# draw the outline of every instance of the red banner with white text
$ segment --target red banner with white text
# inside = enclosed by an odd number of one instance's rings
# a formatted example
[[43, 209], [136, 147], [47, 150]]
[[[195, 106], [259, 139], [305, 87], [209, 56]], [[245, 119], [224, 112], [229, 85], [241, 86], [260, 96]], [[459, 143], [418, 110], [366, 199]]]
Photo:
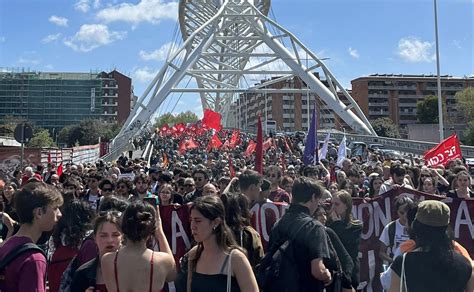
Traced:
[[462, 158], [462, 154], [459, 141], [456, 135], [452, 135], [433, 148], [427, 151], [424, 155], [425, 164], [429, 166], [434, 166], [441, 165], [445, 166], [451, 161], [458, 158]]
[[[397, 190], [392, 190], [376, 198], [366, 201], [358, 198], [354, 198], [352, 211], [355, 218], [363, 221], [363, 229], [359, 255], [360, 259], [360, 291], [381, 291], [379, 279], [379, 274], [382, 270], [382, 263], [378, 255], [380, 244], [378, 239], [385, 225], [397, 218], [395, 207], [395, 200], [400, 195], [410, 196], [416, 201], [429, 199], [442, 200], [451, 208], [451, 225], [455, 240], [465, 247], [473, 258], [474, 256], [474, 199], [454, 199], [435, 196], [408, 189], [401, 188]], [[192, 240], [189, 223], [189, 211], [188, 206], [175, 207], [174, 206], [160, 207], [164, 231], [177, 262], [191, 246]], [[265, 250], [267, 246], [271, 229], [276, 221], [284, 214], [288, 206], [281, 203], [266, 203], [261, 205], [256, 203], [251, 209], [252, 217], [252, 224], [261, 236], [262, 242]]]

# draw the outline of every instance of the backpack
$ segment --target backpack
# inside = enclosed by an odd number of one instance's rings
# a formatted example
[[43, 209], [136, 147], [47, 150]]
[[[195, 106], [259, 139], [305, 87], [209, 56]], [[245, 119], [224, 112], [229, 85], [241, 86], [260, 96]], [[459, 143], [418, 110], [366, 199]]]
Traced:
[[394, 258], [392, 257], [394, 256], [393, 252], [395, 244], [396, 223], [396, 221], [393, 221], [388, 224], [388, 227], [389, 245], [388, 247], [392, 248], [391, 249], [390, 257]]
[[45, 252], [39, 247], [36, 244], [32, 243], [25, 243], [23, 244], [18, 246], [11, 251], [5, 258], [0, 261], [0, 291], [5, 291], [5, 276], [4, 272], [5, 268], [19, 256], [24, 254], [24, 253], [33, 251], [34, 253], [38, 252], [40, 253], [46, 258]]
[[78, 256], [83, 244], [88, 240], [93, 240], [92, 235], [87, 235], [82, 242], [78, 252], [72, 259], [65, 270], [61, 277], [59, 292], [70, 292], [71, 290], [71, 286], [74, 275], [77, 270], [80, 266], [80, 264], [79, 260], [77, 256]]
[[260, 291], [270, 291], [274, 292], [287, 291], [299, 291], [300, 283], [300, 277], [296, 260], [293, 241], [297, 236], [304, 226], [313, 221], [311, 217], [310, 219], [302, 224], [292, 237], [290, 237], [280, 245], [278, 247], [268, 251], [263, 258], [258, 268], [257, 279]]

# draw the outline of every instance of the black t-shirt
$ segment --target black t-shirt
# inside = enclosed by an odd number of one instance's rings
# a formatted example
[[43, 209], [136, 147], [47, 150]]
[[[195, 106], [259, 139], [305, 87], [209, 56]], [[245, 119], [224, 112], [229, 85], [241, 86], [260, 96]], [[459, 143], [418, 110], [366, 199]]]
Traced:
[[[323, 291], [324, 287], [323, 283], [314, 278], [311, 273], [311, 261], [318, 258], [325, 259], [330, 258], [327, 242], [327, 237], [325, 227], [320, 223], [313, 219], [311, 223], [305, 224], [309, 217], [309, 209], [299, 204], [291, 204], [285, 215], [281, 218], [271, 231], [269, 242], [269, 251], [279, 246], [284, 242], [289, 239], [290, 233], [292, 238], [295, 238], [294, 245], [296, 255], [296, 261], [301, 279], [300, 285], [301, 291]], [[299, 230], [304, 223], [303, 229]]]
[[[405, 274], [407, 286], [409, 291], [424, 292], [447, 292], [464, 292], [466, 284], [470, 278], [472, 271], [471, 263], [464, 257], [455, 252], [452, 253], [452, 256], [448, 256], [448, 260], [443, 260], [429, 252], [411, 252], [406, 254], [405, 263]], [[402, 254], [395, 259], [391, 267], [394, 272], [401, 277], [402, 260]]]

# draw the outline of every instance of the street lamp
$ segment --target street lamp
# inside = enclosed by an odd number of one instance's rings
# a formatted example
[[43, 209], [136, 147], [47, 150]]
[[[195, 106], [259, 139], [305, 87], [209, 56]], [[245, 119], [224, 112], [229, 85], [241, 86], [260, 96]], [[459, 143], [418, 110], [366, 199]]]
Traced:
[[441, 86], [440, 71], [439, 50], [438, 30], [437, 11], [437, 0], [434, 0], [434, 5], [435, 27], [435, 33], [436, 51], [437, 73], [437, 78], [438, 100], [439, 122], [439, 128], [440, 142], [445, 139], [444, 138], [444, 127], [443, 122], [442, 103]]

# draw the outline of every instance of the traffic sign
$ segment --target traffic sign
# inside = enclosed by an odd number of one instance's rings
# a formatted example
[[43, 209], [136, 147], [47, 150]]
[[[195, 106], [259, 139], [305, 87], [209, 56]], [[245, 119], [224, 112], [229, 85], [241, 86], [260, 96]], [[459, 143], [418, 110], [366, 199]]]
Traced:
[[17, 125], [14, 131], [14, 137], [17, 142], [22, 143], [27, 143], [33, 136], [33, 130], [31, 126], [29, 124], [25, 123], [21, 123]]

